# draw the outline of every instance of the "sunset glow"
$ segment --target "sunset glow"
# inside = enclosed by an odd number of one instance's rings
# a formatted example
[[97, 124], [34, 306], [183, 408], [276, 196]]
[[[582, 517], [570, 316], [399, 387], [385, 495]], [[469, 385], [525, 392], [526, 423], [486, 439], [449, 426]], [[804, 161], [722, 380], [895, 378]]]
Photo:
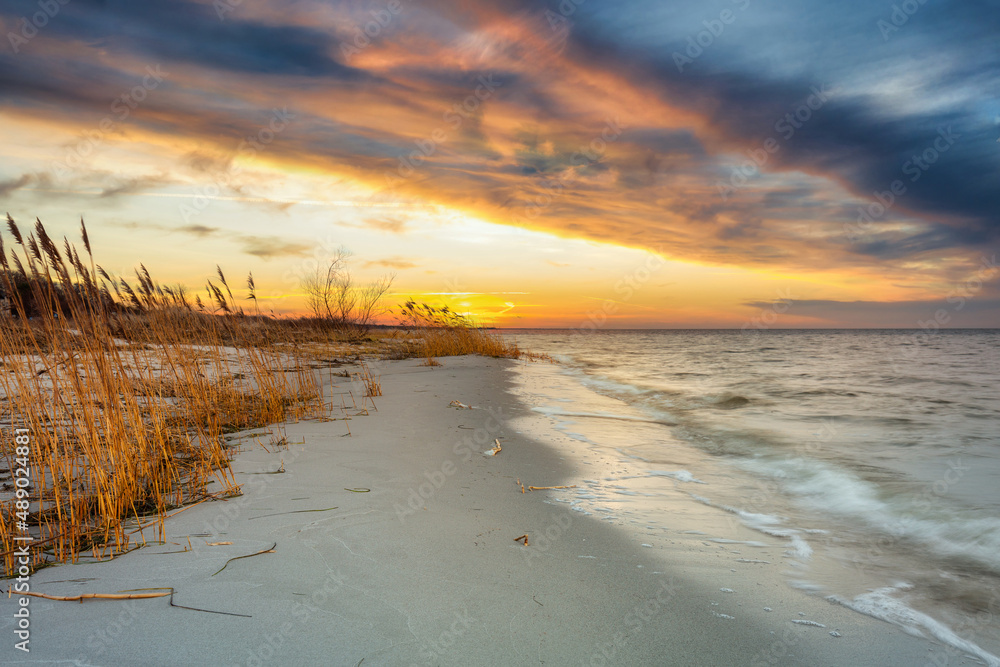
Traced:
[[28, 39], [20, 19], [38, 10], [35, 2], [9, 2], [0, 14], [0, 96], [0, 202], [19, 223], [40, 218], [54, 235], [75, 241], [81, 214], [87, 221], [100, 265], [125, 276], [142, 261], [159, 281], [201, 290], [218, 263], [232, 275], [254, 274], [264, 306], [278, 315], [305, 312], [299, 278], [340, 247], [348, 248], [356, 280], [396, 274], [388, 306], [414, 299], [445, 305], [503, 327], [743, 327], [766, 318], [768, 327], [914, 327], [944, 308], [951, 326], [1000, 326], [997, 245], [1000, 108], [982, 92], [1000, 81], [989, 25], [955, 7], [927, 5], [897, 32], [880, 27], [886, 7], [858, 4], [849, 12], [825, 3], [790, 15], [779, 5], [733, 2], [685, 5], [587, 0], [560, 3], [430, 3], [396, 0], [387, 3], [154, 1], [90, 3], [67, 3]]

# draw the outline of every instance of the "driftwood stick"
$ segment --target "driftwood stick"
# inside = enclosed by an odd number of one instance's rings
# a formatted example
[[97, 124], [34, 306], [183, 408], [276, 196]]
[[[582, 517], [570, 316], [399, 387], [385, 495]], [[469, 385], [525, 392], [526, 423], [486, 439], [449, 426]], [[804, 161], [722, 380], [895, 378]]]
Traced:
[[253, 553], [241, 556], [234, 557], [230, 559], [217, 571], [209, 576], [214, 576], [218, 574], [224, 570], [232, 561], [240, 559], [247, 558], [267, 553], [274, 553], [277, 543], [275, 542], [270, 548]]
[[[167, 592], [155, 593], [117, 593], [113, 594], [105, 593], [88, 593], [71, 596], [58, 596], [35, 592], [27, 592], [19, 593], [19, 595], [23, 595], [58, 601], [78, 601], [82, 603], [84, 599], [109, 599], [120, 600], [143, 599], [166, 597], [172, 595], [173, 589], [162, 589]], [[8, 598], [12, 592], [8, 589]]]

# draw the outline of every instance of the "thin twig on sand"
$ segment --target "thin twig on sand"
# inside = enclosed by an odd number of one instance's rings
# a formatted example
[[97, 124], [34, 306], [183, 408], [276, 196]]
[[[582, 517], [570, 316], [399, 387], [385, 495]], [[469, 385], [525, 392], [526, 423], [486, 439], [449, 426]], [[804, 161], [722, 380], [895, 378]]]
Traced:
[[214, 576], [218, 574], [224, 570], [232, 561], [240, 559], [247, 558], [267, 553], [274, 553], [277, 543], [275, 542], [270, 548], [257, 552], [250, 554], [235, 557], [231, 558], [217, 571], [209, 576]]

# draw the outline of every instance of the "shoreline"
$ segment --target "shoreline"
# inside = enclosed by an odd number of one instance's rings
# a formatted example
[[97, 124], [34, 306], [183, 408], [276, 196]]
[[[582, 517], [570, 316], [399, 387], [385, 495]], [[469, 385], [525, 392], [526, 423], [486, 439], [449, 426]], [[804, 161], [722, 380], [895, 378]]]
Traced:
[[[761, 576], [760, 568], [733, 573], [691, 543], [657, 550], [630, 543], [628, 532], [548, 501], [551, 492], [520, 493], [516, 480], [545, 487], [573, 483], [575, 461], [561, 461], [558, 449], [517, 433], [510, 422], [531, 412], [511, 394], [510, 361], [473, 357], [448, 357], [435, 369], [409, 359], [380, 365], [384, 396], [374, 399], [379, 411], [352, 418], [350, 438], [340, 422], [304, 421], [256, 429], [286, 435], [289, 449], [266, 451], [248, 439], [232, 464], [245, 495], [231, 500], [197, 505], [166, 521], [166, 544], [149, 546], [112, 561], [45, 568], [31, 576], [32, 591], [58, 596], [158, 587], [174, 587], [174, 604], [207, 611], [174, 608], [164, 599], [71, 603], [32, 598], [31, 654], [14, 650], [13, 618], [3, 619], [9, 639], [0, 653], [9, 663], [124, 664], [388, 664], [734, 664], [923, 665], [942, 658], [942, 646], [907, 635], [896, 627], [789, 588], [780, 578]], [[493, 458], [482, 455], [499, 437], [503, 450]], [[450, 408], [452, 399], [479, 409]], [[527, 533], [529, 547], [513, 539]]]

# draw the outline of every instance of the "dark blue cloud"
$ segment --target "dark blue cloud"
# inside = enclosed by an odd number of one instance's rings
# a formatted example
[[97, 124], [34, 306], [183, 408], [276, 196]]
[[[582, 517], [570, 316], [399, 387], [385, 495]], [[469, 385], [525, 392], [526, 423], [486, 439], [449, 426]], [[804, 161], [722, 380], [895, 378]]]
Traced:
[[[570, 54], [583, 61], [603, 63], [671, 104], [703, 113], [734, 150], [758, 147], [770, 137], [781, 146], [766, 168], [796, 169], [833, 177], [867, 200], [899, 181], [905, 188], [886, 214], [871, 221], [876, 228], [905, 210], [936, 224], [934, 243], [903, 244], [911, 249], [995, 244], [1000, 238], [1000, 146], [995, 118], [1000, 87], [1000, 51], [994, 47], [1000, 24], [997, 2], [940, 2], [923, 4], [904, 21], [889, 7], [861, 2], [778, 3], [761, 0], [660, 5], [638, 1], [587, 0], [569, 18], [574, 22]], [[810, 97], [817, 108], [801, 110]], [[824, 101], [816, 96], [816, 90], [829, 91]], [[689, 50], [689, 37], [702, 42]], [[878, 249], [870, 246], [860, 249], [869, 255]], [[723, 10], [730, 23], [719, 24]], [[548, 7], [558, 13], [560, 4], [553, 2]]]
[[[131, 55], [174, 62], [186, 62], [206, 68], [260, 74], [323, 77], [351, 80], [367, 78], [362, 72], [338, 62], [335, 56], [340, 41], [330, 31], [300, 26], [270, 25], [241, 17], [239, 7], [221, 17], [214, 5], [183, 0], [103, 0], [75, 0], [67, 4], [42, 29], [46, 35], [77, 41], [121, 55]], [[38, 11], [37, 2], [23, 0], [6, 2], [1, 12], [12, 22]], [[23, 48], [25, 58], [33, 54], [30, 43]]]

